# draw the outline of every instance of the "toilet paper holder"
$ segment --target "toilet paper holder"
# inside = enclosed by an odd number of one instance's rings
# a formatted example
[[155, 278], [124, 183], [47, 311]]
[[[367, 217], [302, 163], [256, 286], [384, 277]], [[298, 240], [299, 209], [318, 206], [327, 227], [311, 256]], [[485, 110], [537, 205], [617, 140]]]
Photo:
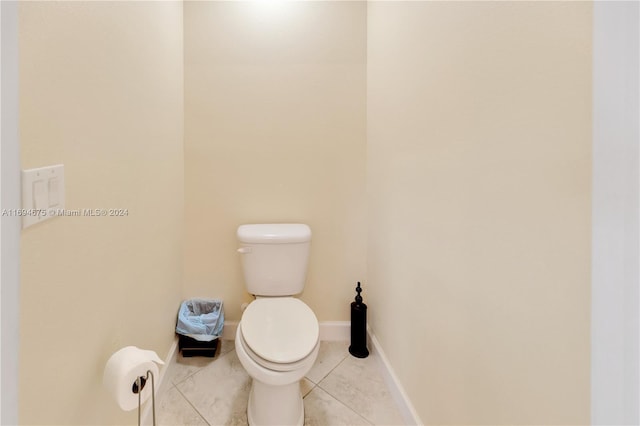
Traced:
[[[151, 396], [153, 404], [153, 424], [156, 425], [155, 406], [155, 376], [161, 378], [156, 364], [165, 364], [154, 351], [141, 349], [134, 346], [127, 346], [113, 353], [105, 365], [103, 377], [103, 384], [109, 394], [113, 397], [120, 408], [125, 411], [132, 411], [138, 408], [138, 425], [141, 425], [141, 406]], [[149, 385], [150, 378], [153, 390], [143, 391], [144, 387]]]
[[132, 392], [138, 394], [138, 426], [142, 425], [141, 424], [141, 394], [150, 376], [151, 378], [152, 394], [151, 392], [152, 410], [152, 418], [153, 426], [156, 426], [155, 403], [155, 384], [153, 372], [147, 369], [146, 376], [139, 376], [136, 380], [132, 386]]

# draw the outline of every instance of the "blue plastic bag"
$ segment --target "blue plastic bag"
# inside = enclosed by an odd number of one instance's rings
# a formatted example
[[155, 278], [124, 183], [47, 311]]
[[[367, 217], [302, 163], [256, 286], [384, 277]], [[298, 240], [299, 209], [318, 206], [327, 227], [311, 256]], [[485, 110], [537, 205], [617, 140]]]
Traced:
[[187, 336], [199, 341], [211, 341], [221, 336], [224, 322], [223, 302], [219, 299], [191, 299], [183, 302], [180, 307], [176, 328], [176, 333]]

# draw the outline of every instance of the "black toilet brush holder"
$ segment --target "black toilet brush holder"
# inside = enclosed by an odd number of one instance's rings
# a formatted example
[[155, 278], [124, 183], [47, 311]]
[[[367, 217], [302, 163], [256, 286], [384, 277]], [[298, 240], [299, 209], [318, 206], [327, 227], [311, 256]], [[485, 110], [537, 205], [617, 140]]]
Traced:
[[367, 337], [366, 333], [367, 319], [367, 305], [362, 302], [362, 298], [360, 294], [362, 291], [360, 282], [358, 282], [356, 289], [357, 294], [354, 302], [351, 303], [351, 344], [349, 347], [350, 354], [358, 358], [366, 358], [369, 354], [367, 347]]

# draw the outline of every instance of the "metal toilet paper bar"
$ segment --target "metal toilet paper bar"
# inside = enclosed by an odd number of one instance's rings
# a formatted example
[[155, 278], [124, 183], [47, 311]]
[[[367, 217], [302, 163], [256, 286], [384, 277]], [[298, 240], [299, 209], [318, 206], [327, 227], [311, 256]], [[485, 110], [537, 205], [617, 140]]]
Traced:
[[153, 426], [156, 426], [155, 401], [155, 389], [154, 376], [152, 370], [147, 370], [145, 378], [141, 376], [137, 378], [135, 383], [133, 384], [132, 391], [138, 394], [138, 426], [141, 426], [141, 394], [146, 382], [151, 375], [151, 381], [152, 391], [151, 395], [152, 407], [152, 418]]

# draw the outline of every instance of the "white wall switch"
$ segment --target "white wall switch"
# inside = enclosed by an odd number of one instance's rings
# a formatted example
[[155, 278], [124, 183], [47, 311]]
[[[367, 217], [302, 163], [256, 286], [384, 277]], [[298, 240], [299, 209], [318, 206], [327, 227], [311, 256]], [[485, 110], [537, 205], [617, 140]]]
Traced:
[[22, 227], [26, 228], [34, 224], [39, 223], [63, 213], [65, 201], [64, 180], [64, 164], [57, 165], [33, 169], [22, 170], [22, 209], [19, 213], [22, 217]]
[[53, 178], [49, 179], [48, 184], [49, 184], [48, 193], [48, 206], [57, 206], [59, 203], [59, 180], [58, 176]]
[[38, 179], [33, 182], [32, 186], [33, 208], [38, 210], [42, 210], [47, 208], [48, 194], [47, 196], [46, 184], [44, 179]]

